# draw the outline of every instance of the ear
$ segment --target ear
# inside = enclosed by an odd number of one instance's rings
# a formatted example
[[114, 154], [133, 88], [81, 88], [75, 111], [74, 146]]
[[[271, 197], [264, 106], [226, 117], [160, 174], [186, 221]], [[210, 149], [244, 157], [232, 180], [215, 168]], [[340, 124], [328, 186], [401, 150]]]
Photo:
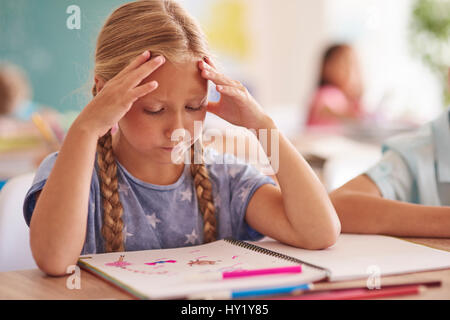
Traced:
[[105, 84], [105, 82], [102, 78], [97, 75], [96, 76], [95, 74], [94, 79], [96, 85], [97, 93], [99, 93], [101, 91]]

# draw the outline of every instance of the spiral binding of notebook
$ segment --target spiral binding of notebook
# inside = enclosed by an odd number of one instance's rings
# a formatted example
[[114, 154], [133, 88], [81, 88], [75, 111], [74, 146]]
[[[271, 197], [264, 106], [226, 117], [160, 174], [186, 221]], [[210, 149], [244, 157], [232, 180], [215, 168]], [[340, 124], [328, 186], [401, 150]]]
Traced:
[[267, 255], [295, 263], [304, 265], [326, 272], [327, 276], [331, 275], [331, 271], [325, 268], [315, 265], [287, 255], [283, 254], [264, 248], [258, 246], [247, 242], [230, 238], [227, 238], [223, 240], [237, 246], [250, 250]]

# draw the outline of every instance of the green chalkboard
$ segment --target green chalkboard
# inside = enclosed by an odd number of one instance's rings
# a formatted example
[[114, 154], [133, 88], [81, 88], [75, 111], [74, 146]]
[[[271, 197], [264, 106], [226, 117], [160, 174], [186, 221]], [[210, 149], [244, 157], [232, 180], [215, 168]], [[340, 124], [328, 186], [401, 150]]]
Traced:
[[[117, 7], [128, 1], [114, 0], [0, 0], [0, 62], [10, 62], [21, 66], [27, 73], [33, 88], [33, 99], [38, 103], [50, 106], [61, 111], [80, 111], [90, 99], [89, 94], [93, 81], [93, 67], [95, 44], [98, 33], [108, 15]], [[73, 28], [75, 10], [67, 12], [70, 6], [77, 6], [80, 11], [80, 29]]]

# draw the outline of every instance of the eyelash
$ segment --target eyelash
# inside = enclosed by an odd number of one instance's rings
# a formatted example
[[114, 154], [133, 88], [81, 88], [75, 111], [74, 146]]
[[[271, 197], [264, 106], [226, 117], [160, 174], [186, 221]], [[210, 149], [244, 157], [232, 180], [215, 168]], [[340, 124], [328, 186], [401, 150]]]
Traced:
[[[162, 109], [156, 112], [154, 112], [147, 110], [144, 109], [144, 112], [150, 115], [157, 115], [161, 114], [164, 110], [165, 109]], [[199, 108], [194, 108], [186, 106], [187, 109], [193, 112], [201, 111], [204, 107], [205, 106], [197, 107]]]

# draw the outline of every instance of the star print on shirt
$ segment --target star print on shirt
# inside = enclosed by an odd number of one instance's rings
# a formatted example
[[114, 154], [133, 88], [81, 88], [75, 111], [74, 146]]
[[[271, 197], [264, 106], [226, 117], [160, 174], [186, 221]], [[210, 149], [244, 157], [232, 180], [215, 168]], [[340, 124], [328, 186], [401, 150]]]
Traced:
[[232, 178], [235, 178], [240, 171], [241, 171], [241, 168], [242, 167], [234, 165], [236, 166], [232, 166], [229, 170], [229, 173]]
[[179, 201], [187, 201], [191, 202], [192, 196], [192, 192], [190, 188], [188, 187], [185, 191], [180, 193], [181, 197], [181, 200]]
[[127, 230], [127, 226], [125, 226], [123, 232], [125, 236], [125, 241], [126, 241], [128, 237], [132, 237], [135, 235], [133, 234], [128, 232]]
[[185, 244], [190, 244], [195, 245], [196, 243], [197, 238], [198, 240], [198, 235], [196, 234], [196, 230], [194, 229], [191, 234], [187, 234], [185, 235], [187, 239], [185, 242]]
[[248, 186], [244, 188], [243, 188], [240, 190], [241, 192], [239, 196], [242, 200], [248, 199], [247, 198], [250, 193], [251, 188], [252, 187]]
[[156, 213], [151, 214], [153, 215], [147, 215], [146, 218], [149, 223], [154, 229], [156, 228], [156, 224], [161, 222], [161, 220], [156, 217]]
[[124, 196], [128, 196], [129, 194], [130, 187], [127, 185], [123, 183], [119, 183], [119, 185], [118, 190], [120, 194], [121, 192]]

